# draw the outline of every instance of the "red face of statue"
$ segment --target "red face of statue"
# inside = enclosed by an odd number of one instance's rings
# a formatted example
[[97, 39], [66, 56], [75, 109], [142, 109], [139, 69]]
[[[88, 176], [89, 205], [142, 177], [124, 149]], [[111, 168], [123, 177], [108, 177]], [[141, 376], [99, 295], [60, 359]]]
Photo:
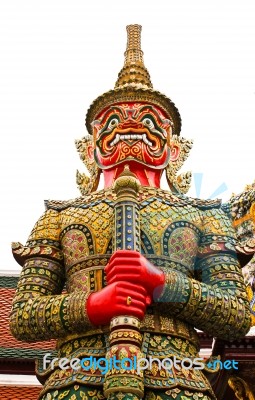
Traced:
[[171, 122], [160, 108], [146, 103], [121, 103], [109, 107], [99, 114], [93, 124], [93, 131], [95, 147], [94, 153], [95, 159], [100, 169], [107, 170], [124, 163], [138, 163], [155, 170], [162, 169], [169, 163], [170, 153], [169, 143], [171, 131]]

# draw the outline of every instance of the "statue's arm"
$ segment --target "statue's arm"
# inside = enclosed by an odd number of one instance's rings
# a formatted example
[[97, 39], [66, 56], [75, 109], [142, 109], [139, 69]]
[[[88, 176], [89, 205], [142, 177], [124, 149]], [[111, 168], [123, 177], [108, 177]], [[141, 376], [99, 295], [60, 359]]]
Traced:
[[249, 306], [240, 266], [235, 254], [233, 245], [231, 245], [231, 238], [233, 242], [234, 234], [230, 222], [225, 214], [221, 210], [217, 210], [218, 215], [216, 219], [209, 216], [205, 216], [204, 231], [196, 267], [197, 276], [195, 280], [186, 276], [181, 272], [173, 270], [165, 270], [165, 283], [163, 291], [157, 300], [162, 305], [159, 305], [178, 317], [192, 324], [197, 328], [205, 331], [213, 335], [227, 340], [231, 340], [243, 336], [248, 332], [250, 325], [250, 315]]
[[61, 259], [61, 251], [57, 245], [59, 237], [58, 220], [56, 211], [48, 210], [38, 222], [33, 230], [28, 242], [29, 246], [25, 247], [23, 252], [25, 260], [14, 298], [10, 318], [10, 328], [12, 333], [17, 339], [29, 341], [44, 340], [54, 338], [58, 338], [67, 334], [88, 328], [91, 324], [87, 316], [86, 309], [86, 305], [88, 294], [85, 292], [77, 292], [69, 294], [61, 294], [65, 281], [65, 275], [63, 263]]

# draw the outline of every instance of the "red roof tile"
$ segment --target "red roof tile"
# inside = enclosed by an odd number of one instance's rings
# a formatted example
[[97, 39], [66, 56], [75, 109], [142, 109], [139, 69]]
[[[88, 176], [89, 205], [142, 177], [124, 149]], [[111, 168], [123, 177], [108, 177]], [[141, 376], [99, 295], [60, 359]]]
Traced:
[[56, 340], [44, 341], [33, 343], [24, 342], [16, 340], [12, 335], [9, 328], [9, 316], [11, 308], [12, 300], [16, 289], [8, 288], [0, 288], [0, 322], [1, 320], [0, 329], [0, 348], [8, 348], [31, 349], [37, 349], [46, 350], [50, 349], [51, 350], [55, 348]]
[[42, 387], [32, 386], [0, 386], [0, 392], [1, 400], [35, 400], [37, 399], [39, 394], [42, 389]]

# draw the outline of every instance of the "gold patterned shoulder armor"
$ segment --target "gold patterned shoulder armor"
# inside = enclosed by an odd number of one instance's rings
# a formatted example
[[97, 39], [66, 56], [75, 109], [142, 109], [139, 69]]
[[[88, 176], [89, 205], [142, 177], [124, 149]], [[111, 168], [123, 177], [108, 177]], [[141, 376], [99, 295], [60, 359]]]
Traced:
[[236, 248], [239, 260], [241, 264], [245, 283], [249, 301], [250, 301], [250, 306], [252, 325], [253, 327], [255, 324], [255, 182], [251, 185], [247, 185], [244, 191], [237, 195], [233, 195], [229, 201], [228, 204], [233, 220], [233, 225], [236, 231], [237, 237], [237, 244]]
[[[214, 208], [220, 209], [222, 205], [222, 200], [220, 199], [212, 199], [214, 200], [208, 199], [202, 199], [196, 198], [186, 197], [186, 204], [189, 205], [196, 207], [202, 210], [212, 209], [216, 209]], [[185, 196], [180, 196], [183, 198], [185, 198]]]
[[251, 185], [247, 185], [244, 191], [237, 195], [233, 194], [228, 203], [228, 206], [233, 219], [233, 225], [236, 231], [238, 243], [237, 247], [237, 251], [247, 255], [251, 255], [255, 253], [255, 182]]
[[[81, 198], [80, 197], [78, 198], [66, 200], [45, 200], [44, 202], [46, 210], [52, 209], [57, 211], [61, 211], [67, 208], [77, 204], [77, 202], [79, 202]], [[83, 201], [85, 200], [85, 197], [82, 197]], [[88, 195], [87, 197], [89, 197]]]
[[185, 195], [178, 193], [153, 187], [146, 187], [144, 186], [139, 189], [140, 202], [145, 202], [151, 199], [163, 199], [167, 203], [171, 205], [178, 206], [184, 206], [188, 205], [202, 210], [213, 209], [217, 208], [218, 210], [222, 205], [222, 201], [219, 199], [210, 200], [212, 199], [205, 200], [196, 198], [189, 197]]
[[[221, 208], [223, 202], [219, 199], [210, 199], [206, 200], [202, 199], [189, 197], [185, 195], [177, 193], [174, 193], [170, 191], [151, 187], [141, 186], [139, 190], [140, 202], [145, 201], [150, 198], [155, 198], [159, 197], [173, 204], [182, 206], [183, 205], [189, 205], [203, 210], [217, 208]], [[45, 205], [46, 209], [52, 209], [57, 211], [61, 211], [69, 207], [78, 207], [82, 206], [86, 204], [93, 204], [98, 201], [102, 201], [103, 200], [112, 205], [116, 198], [116, 196], [110, 187], [90, 194], [86, 196], [82, 196], [74, 199], [61, 201], [59, 200], [46, 200]]]
[[62, 262], [63, 258], [59, 237], [60, 233], [58, 213], [56, 210], [49, 209], [51, 210], [46, 210], [36, 223], [33, 228], [25, 245], [18, 242], [12, 242], [12, 248], [13, 256], [22, 267], [26, 261], [32, 257], [40, 257], [50, 259], [56, 262]]
[[60, 201], [62, 200], [45, 200], [45, 206], [47, 210], [52, 209], [57, 211], [61, 211], [67, 208], [72, 207], [78, 207], [82, 206], [86, 204], [90, 204], [92, 205], [96, 202], [104, 200], [109, 203], [112, 203], [116, 197], [112, 191], [111, 188], [110, 189], [97, 191], [85, 196], [81, 196], [74, 199], [66, 200]]

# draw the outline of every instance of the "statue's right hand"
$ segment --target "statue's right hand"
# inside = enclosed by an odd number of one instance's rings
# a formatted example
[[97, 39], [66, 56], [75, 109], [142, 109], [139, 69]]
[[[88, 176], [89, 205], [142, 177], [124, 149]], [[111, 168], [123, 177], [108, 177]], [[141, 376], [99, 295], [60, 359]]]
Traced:
[[92, 324], [97, 325], [107, 325], [113, 317], [120, 315], [128, 315], [136, 317], [141, 320], [143, 319], [146, 309], [146, 305], [150, 304], [150, 300], [145, 289], [140, 285], [123, 281], [119, 281], [111, 284], [99, 291], [93, 293], [88, 297], [87, 304], [87, 315]]

